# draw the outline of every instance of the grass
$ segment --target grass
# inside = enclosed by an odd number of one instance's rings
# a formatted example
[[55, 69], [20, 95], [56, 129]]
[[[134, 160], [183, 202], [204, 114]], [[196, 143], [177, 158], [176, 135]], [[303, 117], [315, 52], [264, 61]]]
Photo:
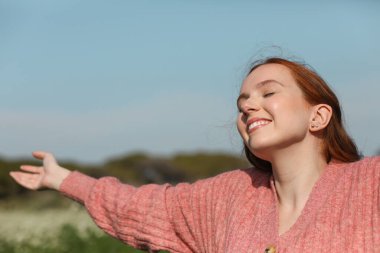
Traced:
[[[0, 252], [3, 253], [134, 253], [143, 252], [132, 248], [124, 244], [119, 241], [104, 234], [100, 234], [90, 229], [87, 230], [85, 234], [77, 230], [72, 224], [66, 224], [61, 227], [56, 239], [52, 240], [48, 237], [39, 240], [39, 242], [25, 240], [17, 243], [11, 240], [0, 240]], [[39, 235], [43, 237], [44, 235]]]
[[49, 209], [39, 209], [31, 208], [23, 210], [12, 208], [8, 205], [5, 209], [4, 204], [0, 210], [0, 253], [138, 253], [145, 252], [133, 248], [107, 235], [95, 225], [83, 207], [72, 201], [70, 207]]

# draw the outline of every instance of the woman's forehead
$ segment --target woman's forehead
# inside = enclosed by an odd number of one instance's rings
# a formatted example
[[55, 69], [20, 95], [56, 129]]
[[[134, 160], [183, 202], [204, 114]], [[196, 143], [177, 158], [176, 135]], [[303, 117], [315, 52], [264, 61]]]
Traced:
[[270, 64], [266, 64], [258, 67], [249, 74], [244, 81], [242, 87], [249, 86], [246, 88], [259, 88], [260, 84], [264, 84], [270, 80], [285, 85], [283, 86], [290, 85], [295, 82], [293, 77], [289, 69], [281, 64], [272, 63]]

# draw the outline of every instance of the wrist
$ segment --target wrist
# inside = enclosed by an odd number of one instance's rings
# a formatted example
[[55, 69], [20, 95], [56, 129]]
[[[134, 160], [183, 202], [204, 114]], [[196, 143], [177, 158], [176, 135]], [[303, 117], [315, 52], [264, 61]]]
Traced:
[[53, 183], [52, 188], [55, 190], [59, 191], [60, 187], [64, 180], [68, 177], [71, 172], [71, 171], [65, 168], [61, 167], [59, 167], [59, 170], [57, 170], [56, 180]]

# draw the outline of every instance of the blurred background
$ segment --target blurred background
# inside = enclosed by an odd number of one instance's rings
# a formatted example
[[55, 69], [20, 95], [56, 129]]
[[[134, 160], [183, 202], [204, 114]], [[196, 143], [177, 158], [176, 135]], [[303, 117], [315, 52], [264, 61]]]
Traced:
[[[0, 0], [0, 223], [0, 252], [133, 252], [131, 249], [112, 241], [95, 228], [80, 206], [50, 192], [30, 193], [16, 186], [8, 176], [9, 170], [15, 170], [23, 163], [31, 163], [30, 153], [34, 150], [46, 150], [54, 153], [66, 167], [83, 171], [96, 177], [111, 175], [133, 184], [193, 181], [235, 168], [248, 166], [242, 155], [242, 144], [235, 128], [236, 100], [241, 83], [251, 62], [264, 56], [273, 55], [298, 59], [309, 64], [329, 83], [340, 99], [345, 115], [346, 126], [364, 155], [374, 155], [380, 152], [379, 134], [380, 124], [379, 100], [380, 86], [380, 48], [380, 2], [375, 0], [353, 1], [320, 1], [316, 2], [294, 1], [176, 1], [172, 0], [152, 1], [96, 1]], [[40, 234], [48, 234], [55, 238], [42, 249], [40, 245], [47, 244]], [[94, 241], [100, 244], [89, 244]]]

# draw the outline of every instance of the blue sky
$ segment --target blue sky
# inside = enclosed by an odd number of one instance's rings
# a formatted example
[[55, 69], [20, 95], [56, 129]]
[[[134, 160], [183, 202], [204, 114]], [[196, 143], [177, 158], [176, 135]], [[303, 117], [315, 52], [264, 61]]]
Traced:
[[166, 0], [156, 1], [102, 1], [0, 0], [0, 116], [0, 155], [7, 157], [28, 156], [31, 151], [38, 149], [53, 151], [60, 159], [70, 159], [82, 162], [100, 162], [107, 158], [129, 152], [140, 151], [161, 155], [202, 150], [241, 153], [241, 143], [234, 124], [236, 109], [235, 103], [240, 84], [251, 61], [263, 55], [273, 54], [303, 59], [320, 73], [336, 92], [341, 101], [345, 113], [347, 128], [365, 155], [375, 154], [380, 147], [378, 130], [380, 126], [379, 98], [380, 90], [380, 28], [380, 1], [321, 1], [317, 2], [295, 1], [193, 1]]

